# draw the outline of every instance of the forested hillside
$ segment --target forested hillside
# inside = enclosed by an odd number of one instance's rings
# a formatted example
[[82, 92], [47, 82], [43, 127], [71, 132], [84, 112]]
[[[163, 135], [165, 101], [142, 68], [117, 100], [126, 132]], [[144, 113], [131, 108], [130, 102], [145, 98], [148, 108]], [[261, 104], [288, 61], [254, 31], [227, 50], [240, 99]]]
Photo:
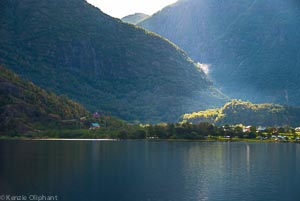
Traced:
[[64, 94], [83, 105], [91, 111], [109, 112], [113, 115], [129, 121], [155, 122], [166, 121], [176, 121], [181, 114], [224, 104], [224, 96], [216, 90], [200, 68], [183, 51], [173, 44], [159, 36], [118, 20], [107, 15], [83, 0], [0, 0], [0, 62], [25, 78], [31, 80], [37, 85], [60, 94]]
[[0, 135], [20, 134], [24, 134], [29, 132], [38, 133], [45, 129], [48, 129], [52, 127], [57, 128], [58, 123], [64, 120], [77, 119], [90, 113], [81, 105], [69, 99], [65, 96], [58, 96], [53, 93], [49, 93], [33, 84], [32, 82], [22, 79], [17, 75], [8, 70], [2, 66], [0, 66]]
[[300, 126], [300, 108], [291, 107], [275, 104], [255, 104], [238, 100], [233, 100], [230, 102], [226, 103], [223, 107], [219, 108], [196, 112], [189, 114], [185, 114], [182, 120], [195, 123], [206, 122], [213, 123], [219, 125], [225, 125], [227, 124], [232, 125], [241, 124], [245, 125], [266, 126], [281, 126], [288, 125], [296, 127]]

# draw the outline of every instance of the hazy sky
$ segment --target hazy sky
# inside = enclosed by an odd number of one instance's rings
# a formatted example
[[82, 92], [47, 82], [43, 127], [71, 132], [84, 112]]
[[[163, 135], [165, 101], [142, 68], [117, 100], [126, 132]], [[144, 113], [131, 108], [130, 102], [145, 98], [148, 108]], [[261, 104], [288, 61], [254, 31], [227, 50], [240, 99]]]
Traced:
[[87, 0], [89, 3], [101, 9], [105, 13], [114, 17], [121, 18], [130, 14], [133, 14], [138, 12], [147, 14], [151, 15], [156, 12], [160, 10], [164, 7], [177, 1], [178, 0]]

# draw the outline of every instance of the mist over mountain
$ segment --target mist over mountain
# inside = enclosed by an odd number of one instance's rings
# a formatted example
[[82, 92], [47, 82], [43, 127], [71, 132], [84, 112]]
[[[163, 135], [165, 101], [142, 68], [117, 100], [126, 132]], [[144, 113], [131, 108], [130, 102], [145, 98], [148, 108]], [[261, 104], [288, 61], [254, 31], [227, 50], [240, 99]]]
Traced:
[[196, 61], [203, 64], [208, 64], [209, 68], [209, 76], [222, 91], [233, 98], [239, 98], [256, 102], [271, 102], [295, 105], [300, 105], [300, 92], [299, 88], [300, 84], [300, 36], [300, 2], [293, 0], [251, 0], [247, 1], [243, 0], [228, 0], [224, 1], [214, 0], [181, 0], [176, 3], [165, 8], [139, 24], [141, 26], [157, 33], [167, 38], [181, 47]]
[[219, 105], [224, 102], [224, 96], [216, 90], [203, 72], [183, 51], [173, 44], [155, 34], [122, 22], [107, 15], [83, 0], [1, 0], [0, 5], [0, 64], [3, 64], [26, 79], [32, 80], [37, 85], [60, 94], [64, 94], [83, 105], [91, 111], [102, 111], [129, 121], [137, 120], [145, 122], [176, 121], [181, 114]]
[[134, 13], [136, 14], [129, 15], [122, 18], [121, 20], [124, 22], [130, 23], [135, 25], [144, 20], [148, 18], [149, 17], [150, 17], [149, 15], [141, 13]]

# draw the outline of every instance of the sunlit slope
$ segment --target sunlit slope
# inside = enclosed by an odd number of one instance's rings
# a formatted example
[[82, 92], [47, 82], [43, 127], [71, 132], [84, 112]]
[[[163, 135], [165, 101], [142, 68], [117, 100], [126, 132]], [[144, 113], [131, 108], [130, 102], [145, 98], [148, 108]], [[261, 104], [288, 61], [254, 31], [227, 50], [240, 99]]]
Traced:
[[210, 65], [210, 73], [209, 75], [222, 90], [224, 92], [232, 97], [240, 98], [257, 102], [272, 102], [296, 105], [300, 105], [300, 92], [299, 88], [300, 84], [300, 22], [300, 2], [293, 0], [251, 0], [247, 1], [243, 0], [229, 0], [225, 1], [213, 0], [181, 0], [157, 13], [139, 24], [140, 25], [165, 37], [176, 43], [182, 48], [196, 61]]
[[27, 81], [0, 65], [0, 135], [22, 134], [32, 132], [37, 133], [41, 133], [43, 129], [57, 128], [61, 120], [78, 119], [83, 116], [90, 113], [81, 105], [71, 100], [65, 96], [58, 96], [53, 93], [50, 93], [38, 87], [31, 82]]
[[38, 0], [1, 0], [0, 5], [1, 14], [0, 25], [0, 62], [21, 75], [33, 81], [38, 85], [54, 91], [59, 94], [66, 94], [71, 98], [81, 103], [91, 111], [103, 111], [129, 121], [157, 122], [164, 121], [176, 121], [181, 114], [218, 105], [224, 102], [224, 97], [215, 89], [202, 71], [198, 69], [193, 61], [180, 49], [166, 40], [156, 35], [117, 20], [106, 15], [96, 8], [82, 0], [62, 0], [58, 1]]
[[219, 108], [196, 112], [188, 114], [183, 115], [183, 120], [189, 122], [197, 123], [202, 122], [208, 122], [213, 123], [219, 125], [224, 125], [228, 124], [231, 125], [242, 124], [246, 125], [267, 126], [285, 126], [287, 125], [296, 127], [300, 125], [300, 107], [290, 107], [277, 104], [253, 104], [250, 102], [246, 102], [238, 100], [233, 100], [230, 102], [226, 103], [223, 107]]

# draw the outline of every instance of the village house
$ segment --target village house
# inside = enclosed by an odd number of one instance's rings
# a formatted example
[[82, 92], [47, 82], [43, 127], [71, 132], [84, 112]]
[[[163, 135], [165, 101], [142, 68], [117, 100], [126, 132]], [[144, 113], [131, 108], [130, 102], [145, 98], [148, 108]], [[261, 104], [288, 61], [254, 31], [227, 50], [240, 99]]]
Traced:
[[100, 129], [101, 128], [99, 124], [97, 123], [91, 123], [90, 128], [88, 129], [93, 130]]
[[246, 126], [248, 127], [243, 128], [243, 131], [244, 133], [252, 131], [251, 130], [251, 126]]
[[300, 127], [296, 127], [295, 130], [296, 132], [300, 132]]

